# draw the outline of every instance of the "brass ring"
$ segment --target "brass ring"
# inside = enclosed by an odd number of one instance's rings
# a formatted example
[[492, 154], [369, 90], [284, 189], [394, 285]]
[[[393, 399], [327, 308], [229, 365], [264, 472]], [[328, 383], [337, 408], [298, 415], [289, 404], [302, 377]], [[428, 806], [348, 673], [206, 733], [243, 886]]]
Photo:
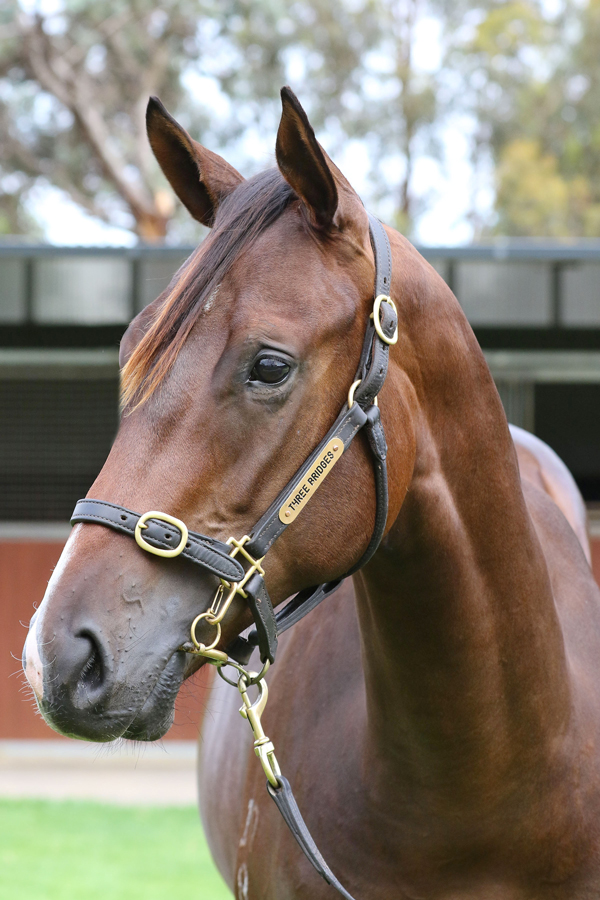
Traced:
[[[135, 526], [134, 535], [136, 542], [140, 548], [154, 555], [170, 558], [177, 556], [183, 552], [188, 540], [188, 530], [186, 525], [180, 520], [176, 518], [159, 511], [149, 511], [140, 516]], [[142, 535], [141, 530], [148, 527], [146, 523], [148, 519], [154, 519], [174, 526], [181, 532], [181, 539], [179, 543], [176, 547], [167, 549], [156, 548], [145, 541]]]
[[209, 621], [209, 624], [213, 624], [217, 631], [216, 639], [208, 646], [198, 642], [195, 632], [197, 625], [200, 620], [205, 618], [208, 620], [212, 618], [214, 620], [213, 614], [208, 611], [200, 614], [193, 620], [190, 631], [190, 635], [192, 642], [200, 653], [213, 650], [219, 642], [221, 637], [221, 627], [220, 622]]
[[396, 305], [389, 295], [379, 294], [374, 301], [373, 314], [374, 325], [378, 335], [382, 341], [389, 345], [393, 345], [397, 343], [398, 337], [398, 321], [393, 335], [390, 339], [382, 330], [380, 317], [381, 313], [381, 303], [384, 302], [389, 303], [398, 317]]
[[349, 409], [351, 409], [354, 403], [354, 395], [357, 388], [361, 383], [361, 378], [352, 384], [349, 390], [347, 404]]
[[226, 682], [232, 686], [238, 687], [239, 681], [239, 677], [237, 681], [232, 680], [222, 671], [226, 666], [230, 666], [235, 669], [240, 673], [240, 677], [244, 678], [248, 686], [254, 685], [261, 681], [266, 673], [270, 666], [269, 659], [264, 663], [260, 673], [246, 670], [238, 663], [230, 658], [218, 670], [220, 677]]

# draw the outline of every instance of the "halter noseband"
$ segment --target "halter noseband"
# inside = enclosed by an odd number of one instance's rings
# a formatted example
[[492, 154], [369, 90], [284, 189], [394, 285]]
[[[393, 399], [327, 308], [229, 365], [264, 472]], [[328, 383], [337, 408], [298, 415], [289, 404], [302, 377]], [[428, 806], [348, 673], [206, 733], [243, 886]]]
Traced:
[[[317, 871], [345, 897], [353, 900], [325, 863], [307, 829], [286, 779], [282, 776], [274, 756], [273, 746], [262, 730], [260, 717], [267, 699], [267, 687], [261, 676], [275, 659], [278, 637], [338, 589], [344, 580], [369, 562], [381, 542], [387, 521], [388, 497], [385, 436], [376, 399], [388, 373], [389, 347], [398, 341], [398, 314], [390, 295], [392, 270], [391, 249], [387, 235], [379, 220], [369, 214], [369, 227], [375, 260], [374, 309], [368, 322], [356, 377], [348, 392], [348, 400], [332, 427], [249, 533], [239, 540], [232, 537], [225, 542], [189, 531], [181, 520], [156, 510], [140, 515], [116, 504], [93, 499], [78, 500], [70, 522], [101, 524], [134, 538], [143, 551], [169, 558], [180, 555], [218, 577], [221, 582], [209, 609], [195, 617], [191, 627], [191, 642], [181, 648], [202, 656], [219, 667], [232, 664], [241, 674], [236, 685], [243, 699], [242, 713], [250, 722], [256, 739], [255, 748], [268, 779], [267, 787], [294, 836]], [[359, 561], [340, 579], [300, 591], [276, 614], [265, 586], [263, 560], [275, 541], [296, 518], [363, 427], [366, 431], [374, 462], [376, 493], [376, 516], [371, 540]], [[247, 601], [255, 626], [247, 638], [237, 637], [225, 652], [216, 649], [221, 637], [221, 623], [237, 593]], [[203, 618], [216, 629], [216, 637], [208, 647], [196, 640], [196, 627]], [[264, 668], [260, 674], [248, 673], [244, 668], [257, 645]], [[251, 705], [246, 691], [250, 684], [258, 684], [260, 698]]]

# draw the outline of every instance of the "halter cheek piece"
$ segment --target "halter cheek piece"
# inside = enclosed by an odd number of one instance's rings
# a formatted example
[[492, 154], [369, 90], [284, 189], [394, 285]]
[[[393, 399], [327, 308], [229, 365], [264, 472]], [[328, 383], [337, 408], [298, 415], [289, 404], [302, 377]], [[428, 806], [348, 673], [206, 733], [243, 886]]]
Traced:
[[[267, 788], [305, 854], [322, 877], [349, 900], [353, 897], [342, 887], [324, 861], [306, 827], [287, 780], [281, 775], [272, 744], [262, 730], [260, 718], [269, 694], [262, 675], [275, 660], [278, 637], [338, 589], [344, 580], [365, 565], [377, 550], [384, 533], [388, 509], [386, 442], [376, 398], [387, 376], [390, 346], [398, 340], [397, 310], [389, 295], [392, 275], [391, 250], [387, 235], [379, 220], [369, 214], [369, 229], [375, 257], [374, 310], [368, 322], [357, 373], [348, 395], [348, 400], [332, 427], [248, 535], [224, 542], [189, 531], [182, 521], [156, 510], [141, 515], [118, 505], [93, 499], [78, 500], [70, 524], [83, 522], [104, 525], [133, 538], [144, 551], [168, 558], [180, 555], [221, 579], [210, 608], [196, 617], [191, 628], [191, 641], [181, 649], [200, 655], [219, 667], [232, 664], [240, 674], [236, 685], [243, 699], [242, 715], [250, 721], [255, 738], [254, 747], [267, 776]], [[300, 591], [276, 614], [264, 583], [263, 559], [275, 541], [296, 518], [361, 429], [365, 428], [374, 461], [376, 493], [376, 518], [371, 539], [361, 558], [342, 578]], [[255, 626], [247, 638], [237, 637], [225, 652], [217, 649], [221, 636], [221, 622], [237, 593], [247, 601]], [[196, 627], [203, 618], [216, 629], [214, 640], [207, 647], [196, 639]], [[244, 670], [256, 645], [264, 668], [259, 675]], [[253, 705], [246, 690], [252, 683], [258, 686], [259, 698]]]

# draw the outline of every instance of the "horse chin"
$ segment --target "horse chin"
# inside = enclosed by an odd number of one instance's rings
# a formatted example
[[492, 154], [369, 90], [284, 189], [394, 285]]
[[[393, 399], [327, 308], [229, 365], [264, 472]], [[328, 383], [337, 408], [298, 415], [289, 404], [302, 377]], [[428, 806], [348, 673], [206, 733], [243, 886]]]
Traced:
[[177, 651], [170, 659], [155, 686], [138, 713], [121, 736], [125, 739], [150, 742], [162, 738], [173, 724], [176, 696], [183, 681], [186, 664], [186, 656], [185, 652]]

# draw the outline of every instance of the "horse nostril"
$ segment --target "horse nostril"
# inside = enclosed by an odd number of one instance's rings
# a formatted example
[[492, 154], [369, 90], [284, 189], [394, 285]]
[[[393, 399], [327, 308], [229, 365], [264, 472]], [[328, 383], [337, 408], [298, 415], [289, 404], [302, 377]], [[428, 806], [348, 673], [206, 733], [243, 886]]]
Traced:
[[79, 685], [85, 688], [87, 693], [92, 693], [98, 691], [103, 685], [105, 677], [104, 665], [99, 645], [94, 636], [90, 632], [85, 632], [78, 635], [78, 638], [83, 639], [89, 644], [89, 652], [79, 674]]

